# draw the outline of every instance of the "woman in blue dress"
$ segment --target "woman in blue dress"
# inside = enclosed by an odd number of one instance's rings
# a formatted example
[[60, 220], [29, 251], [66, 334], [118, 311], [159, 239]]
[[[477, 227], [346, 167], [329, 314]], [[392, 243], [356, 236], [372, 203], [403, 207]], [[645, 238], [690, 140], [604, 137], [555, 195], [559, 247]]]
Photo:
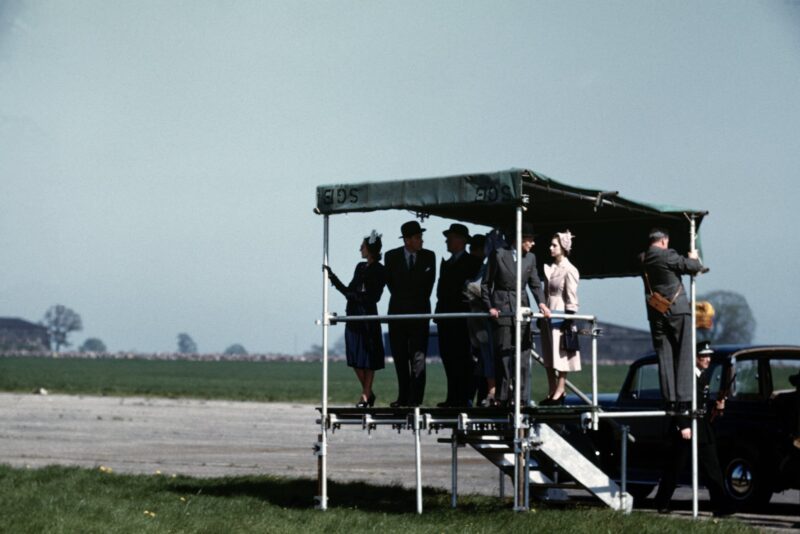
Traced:
[[[385, 275], [384, 266], [380, 263], [382, 246], [381, 236], [373, 230], [370, 236], [365, 237], [360, 247], [361, 257], [366, 260], [357, 264], [352, 280], [346, 287], [328, 267], [331, 283], [347, 298], [346, 315], [377, 315], [377, 304], [381, 297], [385, 284]], [[372, 388], [375, 371], [384, 368], [385, 355], [380, 321], [355, 321], [346, 323], [345, 332], [346, 355], [348, 366], [353, 367], [362, 387], [361, 397], [356, 406], [361, 408], [373, 406], [376, 398]]]

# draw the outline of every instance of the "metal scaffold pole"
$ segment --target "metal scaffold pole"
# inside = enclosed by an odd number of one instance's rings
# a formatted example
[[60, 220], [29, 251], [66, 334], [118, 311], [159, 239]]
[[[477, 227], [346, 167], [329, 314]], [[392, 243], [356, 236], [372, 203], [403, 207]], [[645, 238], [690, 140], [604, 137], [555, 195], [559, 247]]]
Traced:
[[515, 328], [515, 368], [514, 389], [514, 429], [515, 443], [514, 510], [525, 511], [524, 496], [524, 471], [525, 456], [523, 449], [523, 433], [521, 417], [521, 379], [521, 348], [522, 312], [521, 308], [522, 298], [522, 234], [523, 206], [518, 206], [516, 213], [516, 289], [516, 310], [514, 322]]
[[458, 481], [458, 429], [454, 428], [452, 433], [451, 452], [451, 508], [457, 508]]
[[[692, 437], [691, 441], [692, 459], [692, 503], [693, 517], [697, 518], [699, 514], [698, 495], [698, 451], [697, 420], [696, 413], [698, 408], [697, 399], [696, 351], [696, 277], [692, 275], [690, 281], [691, 336], [692, 354], [692, 401], [691, 405], [692, 411], [691, 427]], [[695, 215], [689, 216], [690, 224], [690, 250], [694, 251], [696, 247], [696, 224]]]
[[591, 403], [593, 408], [592, 415], [592, 430], [596, 431], [599, 430], [599, 420], [597, 416], [598, 396], [597, 356], [598, 342], [597, 344], [599, 332], [597, 320], [593, 318], [591, 328], [592, 342], [591, 340], [592, 354], [592, 401]]
[[[323, 369], [322, 380], [321, 425], [317, 455], [318, 455], [318, 502], [317, 507], [322, 510], [327, 510], [327, 432], [328, 410], [328, 349], [330, 321], [329, 316], [329, 279], [327, 269], [323, 269], [322, 281], [323, 285], [322, 334], [322, 346], [323, 350], [322, 357]], [[329, 262], [329, 215], [324, 215], [323, 242], [323, 265], [327, 266]]]
[[416, 508], [417, 514], [422, 514], [423, 510], [422, 485], [421, 443], [420, 445], [421, 422], [420, 409], [418, 406], [414, 408], [413, 419], [413, 429], [415, 444], [416, 479]]

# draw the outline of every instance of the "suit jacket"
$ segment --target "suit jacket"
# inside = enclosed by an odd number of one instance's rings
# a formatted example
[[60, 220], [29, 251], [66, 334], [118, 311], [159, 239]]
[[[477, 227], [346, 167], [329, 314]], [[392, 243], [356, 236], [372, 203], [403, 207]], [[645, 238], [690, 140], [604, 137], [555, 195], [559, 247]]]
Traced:
[[[496, 249], [489, 257], [486, 273], [481, 284], [481, 296], [487, 308], [496, 308], [502, 312], [516, 312], [516, 272], [517, 268], [510, 247]], [[522, 276], [523, 292], [521, 296], [522, 307], [529, 307], [528, 292], [523, 289], [527, 286], [533, 294], [537, 304], [545, 302], [542, 286], [536, 267], [536, 259], [534, 253], [530, 252], [522, 256]], [[512, 324], [511, 318], [501, 318], [497, 320], [499, 324]]]
[[416, 257], [413, 269], [409, 270], [405, 258], [403, 246], [389, 251], [385, 255], [385, 266], [386, 284], [391, 294], [388, 309], [388, 314], [431, 313], [430, 298], [432, 292], [436, 274], [435, 263], [435, 254], [431, 251], [423, 249], [416, 253]]
[[577, 289], [580, 277], [578, 269], [565, 256], [560, 264], [544, 265], [545, 283], [547, 298], [547, 306], [553, 311], [561, 310], [571, 312], [577, 312], [579, 308]]
[[465, 251], [456, 261], [442, 260], [440, 267], [440, 273], [437, 288], [437, 298], [436, 313], [449, 313], [470, 312], [469, 300], [464, 291], [467, 281], [475, 278], [483, 262]]
[[[650, 288], [670, 300], [677, 295], [669, 310], [670, 315], [683, 315], [691, 313], [690, 306], [681, 279], [682, 274], [698, 274], [703, 267], [700, 261], [681, 256], [674, 249], [665, 249], [651, 246], [642, 256], [643, 269], [649, 280]], [[648, 319], [652, 320], [662, 317], [658, 312], [648, 305]], [[645, 290], [647, 293], [647, 281], [645, 281]]]

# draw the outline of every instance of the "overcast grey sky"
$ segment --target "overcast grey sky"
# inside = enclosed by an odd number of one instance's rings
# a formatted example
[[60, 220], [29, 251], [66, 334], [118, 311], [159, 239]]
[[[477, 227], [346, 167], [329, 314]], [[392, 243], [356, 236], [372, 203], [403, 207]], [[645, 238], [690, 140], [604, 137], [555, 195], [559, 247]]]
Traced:
[[[312, 214], [317, 184], [410, 178], [527, 167], [568, 183], [621, 192], [628, 197], [710, 210], [701, 232], [709, 274], [699, 278], [698, 292], [727, 288], [745, 294], [758, 319], [757, 342], [800, 342], [796, 320], [787, 314], [798, 309], [800, 122], [800, 6], [797, 0], [701, 2], [485, 2], [119, 1], [0, 1], [0, 315], [39, 321], [50, 304], [63, 303], [82, 314], [85, 329], [71, 338], [100, 337], [111, 350], [174, 351], [178, 332], [189, 332], [203, 352], [220, 351], [237, 341], [253, 352], [301, 352], [322, 338], [314, 322], [320, 315], [322, 219]], [[359, 240], [374, 227], [384, 234], [386, 247], [399, 245], [399, 225], [410, 218], [406, 212], [332, 217], [331, 265], [347, 280], [357, 260]], [[620, 324], [646, 328], [640, 280], [586, 281], [580, 287], [583, 311]], [[425, 246], [443, 255], [442, 220], [429, 220]], [[345, 301], [336, 295], [331, 307], [343, 313]]]

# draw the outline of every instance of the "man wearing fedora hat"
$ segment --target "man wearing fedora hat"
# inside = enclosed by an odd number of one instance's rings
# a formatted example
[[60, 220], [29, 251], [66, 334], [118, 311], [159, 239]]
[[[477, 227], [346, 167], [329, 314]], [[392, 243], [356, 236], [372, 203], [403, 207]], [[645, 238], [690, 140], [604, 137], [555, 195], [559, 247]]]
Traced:
[[[436, 313], [470, 313], [470, 306], [468, 298], [464, 291], [467, 282], [476, 276], [481, 266], [481, 261], [466, 252], [466, 245], [470, 237], [467, 227], [459, 223], [454, 223], [442, 233], [446, 239], [447, 251], [452, 254], [450, 258], [441, 262], [437, 291]], [[467, 406], [472, 395], [472, 380], [473, 367], [467, 319], [437, 319], [438, 331], [439, 349], [447, 380], [447, 396], [444, 402], [439, 403], [439, 407], [458, 406]]]
[[[521, 261], [522, 283], [521, 307], [529, 307], [527, 287], [532, 293], [541, 313], [549, 318], [551, 312], [546, 305], [541, 281], [538, 275], [535, 256], [532, 250], [534, 243], [533, 226], [525, 221], [522, 228], [522, 258], [516, 258], [516, 235], [513, 243], [497, 249], [489, 257], [487, 268], [481, 287], [481, 295], [485, 305], [493, 319], [493, 337], [495, 345], [495, 367], [496, 379], [499, 390], [497, 394], [497, 403], [507, 405], [512, 402], [512, 389], [517, 386], [513, 383], [515, 373], [515, 336], [514, 319], [510, 314], [516, 314], [516, 295], [517, 261]], [[521, 330], [520, 393], [521, 404], [526, 404], [528, 400], [529, 355], [532, 346], [530, 328], [530, 323], [523, 321]], [[500, 314], [509, 314], [501, 318]]]
[[[423, 244], [422, 233], [426, 230], [416, 221], [408, 221], [400, 227], [404, 246], [388, 251], [385, 256], [386, 283], [391, 295], [388, 308], [388, 315], [413, 314], [426, 314], [431, 312], [430, 299], [435, 279], [435, 253], [422, 248]], [[426, 357], [429, 333], [429, 320], [404, 320], [390, 321], [388, 326], [390, 346], [398, 379], [398, 397], [390, 406], [419, 406], [423, 401], [426, 377]]]

